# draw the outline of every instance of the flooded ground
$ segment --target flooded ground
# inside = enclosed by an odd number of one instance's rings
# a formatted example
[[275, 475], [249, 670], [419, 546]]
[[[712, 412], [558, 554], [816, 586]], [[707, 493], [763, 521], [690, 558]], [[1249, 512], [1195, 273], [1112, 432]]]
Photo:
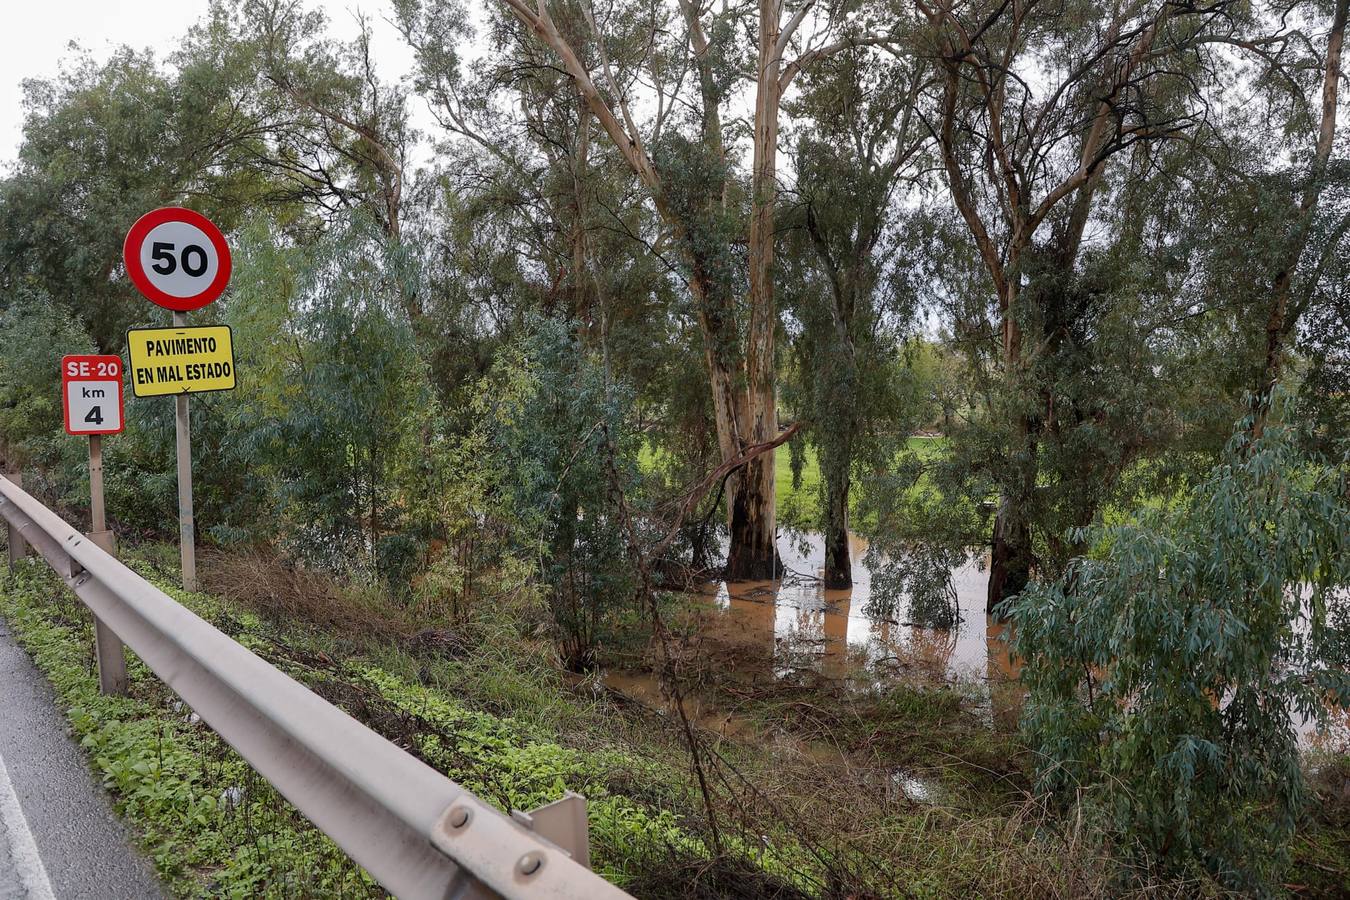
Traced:
[[854, 587], [842, 590], [827, 590], [820, 579], [824, 546], [820, 534], [808, 534], [781, 542], [780, 550], [790, 575], [779, 582], [713, 582], [704, 588], [714, 627], [732, 630], [746, 643], [761, 643], [766, 661], [779, 673], [811, 661], [825, 674], [837, 676], [862, 665], [898, 667], [930, 681], [975, 682], [1014, 677], [1002, 626], [985, 614], [986, 575], [979, 560], [973, 559], [952, 573], [961, 619], [951, 630], [909, 624], [902, 607], [894, 620], [871, 619], [864, 611], [871, 588], [871, 573], [863, 563], [867, 540], [854, 534], [849, 540], [854, 566]]
[[[695, 598], [699, 609], [697, 631], [728, 652], [720, 653], [716, 663], [721, 675], [750, 682], [785, 679], [812, 673], [832, 679], [898, 678], [923, 684], [955, 684], [968, 686], [988, 726], [1003, 730], [1015, 729], [1024, 694], [1018, 679], [1021, 667], [1010, 652], [1006, 626], [985, 614], [987, 562], [975, 557], [951, 574], [960, 614], [957, 624], [948, 630], [910, 623], [902, 606], [892, 620], [872, 619], [864, 611], [871, 590], [871, 573], [864, 562], [868, 541], [857, 534], [850, 537], [854, 587], [842, 590], [826, 590], [821, 579], [824, 555], [822, 536], [810, 533], [780, 539], [780, 551], [788, 576], [777, 582], [709, 582]], [[1320, 731], [1313, 721], [1298, 722], [1304, 745], [1313, 750], [1350, 752], [1350, 712], [1336, 710], [1329, 725]], [[748, 724], [694, 695], [685, 703], [690, 717], [709, 730], [728, 735], [745, 733]], [[662, 704], [660, 687], [648, 672], [609, 672], [604, 679], [611, 687], [650, 705]]]

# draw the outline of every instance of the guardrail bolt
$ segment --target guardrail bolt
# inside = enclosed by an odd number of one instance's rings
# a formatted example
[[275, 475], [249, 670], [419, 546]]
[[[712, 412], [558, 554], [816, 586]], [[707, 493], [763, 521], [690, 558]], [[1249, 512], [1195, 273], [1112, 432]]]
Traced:
[[520, 875], [527, 877], [533, 876], [542, 869], [544, 862], [544, 858], [542, 854], [536, 851], [532, 851], [522, 856], [517, 864], [517, 870]]
[[456, 808], [450, 812], [448, 823], [452, 829], [460, 829], [466, 826], [470, 819], [470, 810], [467, 808]]

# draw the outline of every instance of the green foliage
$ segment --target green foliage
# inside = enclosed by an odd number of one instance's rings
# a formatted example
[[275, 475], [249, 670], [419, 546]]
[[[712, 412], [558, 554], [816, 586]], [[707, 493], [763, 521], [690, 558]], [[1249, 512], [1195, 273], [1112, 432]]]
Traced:
[[64, 355], [92, 352], [92, 342], [77, 323], [45, 295], [20, 289], [17, 296], [6, 297], [0, 305], [0, 426], [0, 459], [17, 471], [46, 472], [52, 482], [49, 486], [30, 484], [30, 491], [56, 499], [64, 499], [79, 482], [78, 466], [85, 461], [82, 441], [65, 435], [63, 428], [60, 358]]
[[[236, 252], [230, 292], [191, 320], [234, 328], [240, 387], [191, 401], [196, 503], [201, 538], [331, 572], [457, 647], [461, 631], [509, 646], [529, 639], [532, 669], [466, 661], [458, 689], [493, 702], [551, 708], [560, 695], [548, 635], [577, 670], [648, 638], [632, 554], [668, 527], [672, 496], [723, 461], [710, 395], [718, 379], [722, 435], [745, 441], [761, 397], [804, 428], [776, 457], [778, 525], [827, 532], [826, 581], [847, 573], [850, 530], [869, 537], [870, 617], [956, 626], [951, 569], [982, 557], [998, 512], [1002, 589], [1040, 579], [1016, 607], [1034, 698], [1028, 733], [1044, 755], [1046, 787], [1080, 786], [1103, 828], [1176, 870], [1203, 866], [1242, 887], [1273, 884], [1302, 792], [1286, 712], [1316, 713], [1350, 658], [1350, 610], [1330, 599], [1344, 566], [1333, 468], [1292, 448], [1340, 459], [1350, 438], [1350, 180], [1341, 119], [1326, 170], [1311, 165], [1330, 15], [1339, 3], [1186, 5], [1012, 4], [975, 0], [918, 20], [873, 3], [813, 7], [795, 33], [785, 26], [801, 5], [782, 8], [782, 113], [771, 197], [751, 197], [754, 128], [742, 101], [756, 64], [754, 5], [550, 4], [551, 23], [593, 76], [599, 97], [582, 98], [552, 49], [500, 2], [478, 17], [459, 0], [393, 0], [393, 23], [416, 56], [411, 79], [382, 81], [366, 20], [345, 44], [312, 0], [216, 0], [171, 54], [74, 52], [55, 78], [26, 82], [24, 145], [0, 184], [0, 465], [23, 467], [29, 487], [78, 518], [86, 501], [84, 442], [61, 433], [58, 360], [63, 353], [120, 350], [126, 326], [165, 323], [168, 314], [138, 297], [120, 269], [121, 235], [149, 207], [188, 203], [220, 222]], [[503, 768], [501, 802], [532, 802], [576, 781], [617, 807], [601, 812], [610, 867], [631, 866], [643, 833], [702, 865], [707, 849], [660, 809], [678, 792], [652, 770], [606, 755], [597, 763], [658, 784], [640, 798], [544, 735], [523, 746], [501, 723], [450, 703], [418, 746], [489, 792], [484, 766]], [[104, 444], [108, 514], [124, 539], [174, 531], [173, 404], [129, 397], [127, 431]], [[81, 694], [79, 727], [137, 814], [160, 824], [222, 817], [189, 788], [147, 783], [146, 733], [109, 719]], [[1279, 413], [1298, 439], [1276, 430], [1211, 471], [1276, 338], [1282, 379], [1301, 401]], [[303, 867], [311, 859], [285, 828], [262, 836], [225, 865], [224, 894], [286, 889], [272, 857]], [[694, 508], [656, 570], [664, 581], [713, 570], [721, 519], [716, 490]], [[422, 663], [392, 650], [341, 671], [415, 717]], [[751, 302], [773, 333], [778, 356], [748, 385]], [[754, 200], [774, 202], [773, 240], [748, 242]], [[298, 890], [364, 885], [325, 863]], [[414, 91], [437, 127], [419, 136], [407, 115]], [[597, 101], [642, 140], [616, 146]], [[769, 251], [773, 264], [751, 298], [748, 271]], [[649, 154], [655, 171], [633, 172], [626, 149]], [[857, 745], [891, 754], [904, 752], [859, 731]], [[944, 882], [925, 871], [912, 890], [940, 894]], [[1285, 320], [1273, 300], [1288, 273]], [[166, 743], [163, 772], [182, 767]]]
[[973, 535], [980, 535], [987, 527], [992, 487], [972, 462], [970, 454], [979, 452], [979, 445], [964, 440], [912, 438], [888, 467], [878, 467], [863, 480], [859, 501], [859, 519], [870, 540], [866, 560], [872, 571], [872, 590], [866, 601], [868, 614], [882, 618], [905, 618], [942, 627], [958, 625], [960, 614], [950, 572], [969, 561]]
[[228, 457], [243, 469], [265, 476], [266, 502], [275, 512], [271, 523], [251, 520], [248, 508], [238, 503], [225, 523], [257, 538], [282, 540], [297, 557], [336, 572], [363, 568], [386, 577], [394, 591], [408, 590], [409, 560], [420, 555], [413, 541], [429, 539], [408, 516], [424, 493], [429, 469], [414, 448], [423, 445], [434, 426], [436, 407], [401, 302], [408, 275], [394, 248], [386, 245], [366, 218], [359, 214], [302, 254], [288, 248], [264, 228], [253, 228], [241, 251], [244, 288], [227, 310], [240, 342], [240, 393], [224, 400], [214, 414], [230, 428], [221, 438]]
[[1040, 755], [1040, 786], [1068, 798], [1080, 790], [1082, 799], [1127, 848], [1140, 845], [1164, 868], [1204, 867], [1237, 889], [1270, 889], [1279, 882], [1305, 795], [1295, 722], [1325, 719], [1328, 702], [1350, 703], [1350, 676], [1331, 654], [1328, 611], [1344, 604], [1350, 581], [1350, 506], [1346, 501], [1345, 469], [1299, 455], [1289, 428], [1271, 426], [1254, 442], [1241, 431], [1217, 466], [1183, 505], [1141, 512], [1138, 521], [1082, 536], [1099, 546], [1099, 556], [1075, 560], [1061, 581], [1031, 586], [1009, 608], [1030, 700], [1023, 724], [1028, 739]]
[[619, 493], [636, 485], [638, 445], [624, 417], [631, 398], [624, 386], [611, 383], [599, 362], [580, 351], [565, 325], [544, 319], [502, 356], [481, 391], [482, 427], [479, 437], [504, 507], [512, 518], [518, 552], [534, 558], [562, 639], [564, 658], [575, 669], [589, 666], [607, 614], [635, 601], [636, 585], [619, 508]]

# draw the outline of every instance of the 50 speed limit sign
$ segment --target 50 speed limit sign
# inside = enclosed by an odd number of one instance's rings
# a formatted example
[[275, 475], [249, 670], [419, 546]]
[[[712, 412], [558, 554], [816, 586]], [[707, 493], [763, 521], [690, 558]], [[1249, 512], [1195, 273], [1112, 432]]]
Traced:
[[177, 312], [186, 312], [203, 307], [217, 299], [224, 291], [231, 275], [231, 256], [224, 236], [210, 220], [195, 211], [178, 207], [165, 207], [147, 213], [137, 220], [128, 233], [124, 243], [124, 261], [130, 278], [141, 293], [155, 304]]
[[124, 423], [123, 402], [122, 359], [114, 355], [69, 355], [62, 358], [62, 397], [66, 432], [75, 435], [97, 435], [122, 432]]

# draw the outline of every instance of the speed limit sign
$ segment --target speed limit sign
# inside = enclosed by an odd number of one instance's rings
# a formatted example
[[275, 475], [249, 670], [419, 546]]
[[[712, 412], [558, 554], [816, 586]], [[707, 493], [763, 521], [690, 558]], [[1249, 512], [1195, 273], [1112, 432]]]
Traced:
[[216, 300], [224, 291], [231, 275], [231, 255], [222, 233], [210, 220], [195, 211], [178, 207], [167, 207], [151, 211], [138, 219], [127, 234], [124, 244], [124, 260], [128, 274], [139, 291], [154, 304], [178, 312], [186, 312], [200, 308]]

